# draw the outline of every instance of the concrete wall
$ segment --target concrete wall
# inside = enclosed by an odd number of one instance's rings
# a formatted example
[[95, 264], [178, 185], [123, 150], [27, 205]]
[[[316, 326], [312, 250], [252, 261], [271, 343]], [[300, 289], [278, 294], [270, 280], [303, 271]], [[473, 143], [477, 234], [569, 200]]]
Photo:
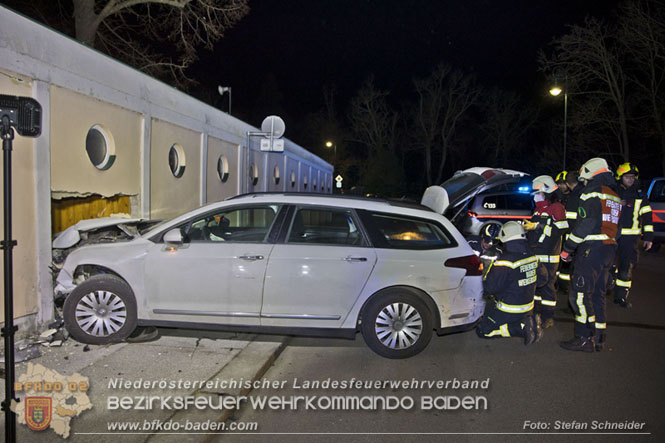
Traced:
[[[38, 273], [37, 262], [37, 237], [33, 234], [37, 231], [36, 180], [35, 174], [36, 166], [35, 153], [37, 149], [35, 139], [22, 137], [16, 134], [13, 141], [12, 162], [12, 229], [13, 233], [12, 238], [18, 242], [17, 246], [13, 249], [13, 273], [14, 311], [16, 318], [37, 313], [39, 306]], [[2, 94], [26, 96], [33, 96], [33, 80], [5, 70], [0, 70], [0, 90]], [[4, 232], [4, 213], [0, 219], [0, 232]], [[4, 318], [4, 303], [0, 308], [0, 318]], [[4, 275], [0, 274], [0, 287], [4, 286]], [[3, 180], [3, 168], [0, 168], [0, 180]], [[0, 254], [0, 263], [4, 262], [2, 254]]]
[[[151, 218], [169, 218], [200, 206], [201, 198], [200, 182], [201, 178], [201, 134], [168, 122], [153, 119], [151, 132], [150, 159], [150, 199], [151, 207], [150, 214]], [[181, 177], [174, 176], [169, 165], [169, 152], [174, 144], [180, 145], [185, 155], [185, 169]]]
[[[55, 198], [61, 195], [82, 194], [98, 194], [104, 196], [111, 196], [120, 194], [137, 196], [140, 192], [140, 158], [142, 138], [142, 115], [89, 96], [56, 86], [51, 86], [51, 128], [58, 128], [52, 132], [50, 140], [51, 150], [51, 188]], [[112, 166], [106, 170], [101, 170], [94, 166], [86, 152], [86, 137], [90, 129], [96, 125], [101, 126], [109, 137], [115, 151], [116, 158]]]

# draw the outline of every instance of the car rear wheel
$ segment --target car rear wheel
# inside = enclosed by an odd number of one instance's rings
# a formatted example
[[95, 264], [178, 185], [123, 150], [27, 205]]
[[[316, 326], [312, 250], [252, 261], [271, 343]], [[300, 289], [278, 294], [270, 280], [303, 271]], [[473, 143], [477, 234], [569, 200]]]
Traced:
[[92, 344], [104, 344], [122, 341], [128, 337], [136, 327], [137, 321], [137, 311], [135, 298], [131, 289], [123, 280], [116, 276], [105, 274], [91, 277], [76, 287], [66, 299], [63, 308], [64, 323], [67, 330], [73, 338], [80, 342]]
[[361, 320], [361, 330], [366, 343], [375, 352], [384, 357], [397, 359], [410, 357], [419, 353], [425, 348], [431, 339], [433, 326], [432, 314], [426, 303], [416, 295], [405, 289], [393, 289], [376, 296], [368, 302], [363, 312]]

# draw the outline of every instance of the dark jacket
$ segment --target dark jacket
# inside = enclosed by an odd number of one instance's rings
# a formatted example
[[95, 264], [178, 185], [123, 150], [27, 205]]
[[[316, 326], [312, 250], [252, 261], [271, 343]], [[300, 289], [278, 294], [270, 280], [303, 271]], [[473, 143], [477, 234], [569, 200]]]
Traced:
[[566, 211], [562, 204], [558, 202], [551, 204], [547, 201], [538, 201], [531, 221], [538, 224], [538, 228], [536, 228], [532, 246], [535, 248], [535, 252], [540, 261], [558, 263], [561, 250], [561, 240], [562, 236], [567, 230], [569, 225], [566, 219]]
[[497, 300], [497, 309], [508, 313], [523, 314], [530, 311], [533, 307], [533, 303], [536, 286], [536, 271], [538, 264], [537, 258], [531, 251], [526, 240], [519, 239], [506, 242], [503, 247], [503, 251], [497, 260], [493, 262], [484, 278], [484, 290], [487, 295], [494, 295]]
[[582, 243], [590, 245], [599, 244], [616, 244], [616, 238], [618, 234], [618, 225], [621, 212], [621, 201], [618, 195], [614, 178], [610, 172], [605, 172], [593, 177], [579, 197], [579, 206], [577, 212], [577, 222], [565, 243], [564, 250], [571, 253]]
[[572, 231], [577, 223], [578, 214], [577, 213], [579, 205], [579, 198], [582, 193], [585, 187], [583, 183], [578, 183], [572, 191], [568, 195], [565, 207], [566, 211], [566, 218], [569, 225], [568, 232]]
[[644, 232], [644, 241], [653, 241], [653, 225], [651, 208], [647, 200], [643, 196], [637, 180], [631, 187], [627, 189], [620, 186], [618, 187], [619, 193], [622, 203], [622, 211], [619, 224], [621, 236], [638, 236]]

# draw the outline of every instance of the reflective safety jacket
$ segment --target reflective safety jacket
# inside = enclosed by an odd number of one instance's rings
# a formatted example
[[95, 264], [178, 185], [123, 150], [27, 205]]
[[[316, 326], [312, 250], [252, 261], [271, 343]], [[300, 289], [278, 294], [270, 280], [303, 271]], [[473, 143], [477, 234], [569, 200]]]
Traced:
[[579, 202], [579, 197], [583, 192], [585, 187], [584, 187], [583, 183], [578, 183], [572, 191], [568, 195], [565, 207], [566, 213], [566, 218], [568, 222], [569, 226], [569, 233], [574, 228], [577, 223]]
[[535, 255], [531, 253], [527, 241], [523, 239], [518, 239], [505, 242], [501, 255], [491, 265], [484, 277], [484, 292], [488, 295], [494, 295], [497, 300], [497, 308], [504, 312], [514, 314], [525, 314], [534, 308], [534, 295], [536, 287], [536, 276], [538, 261]]
[[654, 231], [651, 208], [648, 201], [644, 200], [638, 187], [636, 183], [628, 189], [619, 186], [619, 196], [622, 201], [622, 211], [620, 219], [620, 236], [638, 236], [644, 232], [644, 241], [653, 241]]
[[616, 244], [616, 240], [621, 212], [621, 201], [616, 191], [616, 183], [610, 171], [598, 175], [591, 180], [580, 196], [576, 223], [564, 245], [564, 250], [571, 253], [582, 243], [592, 244], [595, 242], [609, 244]]
[[534, 240], [532, 245], [540, 262], [549, 263], [558, 263], [560, 258], [562, 236], [567, 230], [569, 226], [566, 217], [565, 207], [560, 203], [549, 204], [549, 201], [538, 201], [531, 221], [538, 224], [538, 228], [535, 229], [535, 235], [530, 237]]

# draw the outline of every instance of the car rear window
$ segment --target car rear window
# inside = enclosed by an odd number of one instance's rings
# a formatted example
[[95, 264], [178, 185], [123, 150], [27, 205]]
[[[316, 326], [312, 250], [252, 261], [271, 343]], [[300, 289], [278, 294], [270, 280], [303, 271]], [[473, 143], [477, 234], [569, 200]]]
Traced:
[[393, 214], [377, 213], [362, 210], [362, 219], [369, 232], [375, 247], [395, 249], [441, 249], [456, 246], [456, 243], [450, 234], [444, 228], [434, 221], [412, 217]]

